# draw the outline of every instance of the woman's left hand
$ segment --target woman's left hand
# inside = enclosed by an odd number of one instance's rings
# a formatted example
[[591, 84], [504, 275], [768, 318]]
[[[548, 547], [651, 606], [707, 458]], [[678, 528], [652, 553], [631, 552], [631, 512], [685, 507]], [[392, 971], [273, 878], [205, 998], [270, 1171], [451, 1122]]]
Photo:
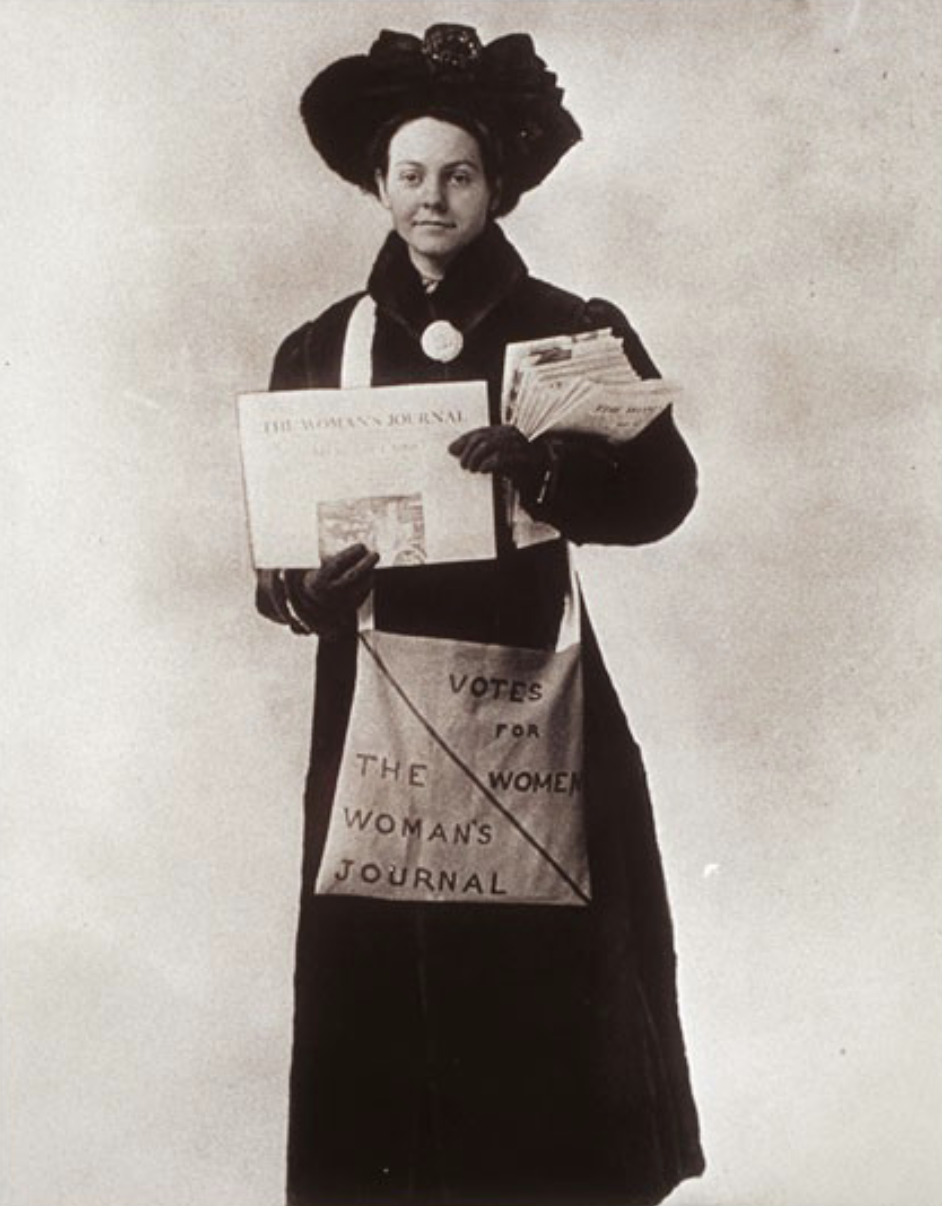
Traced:
[[547, 467], [548, 459], [545, 447], [539, 442], [529, 442], [515, 426], [499, 425], [479, 428], [463, 434], [449, 446], [449, 452], [458, 458], [463, 468], [475, 473], [496, 473], [507, 477], [519, 488], [524, 489], [532, 486]]

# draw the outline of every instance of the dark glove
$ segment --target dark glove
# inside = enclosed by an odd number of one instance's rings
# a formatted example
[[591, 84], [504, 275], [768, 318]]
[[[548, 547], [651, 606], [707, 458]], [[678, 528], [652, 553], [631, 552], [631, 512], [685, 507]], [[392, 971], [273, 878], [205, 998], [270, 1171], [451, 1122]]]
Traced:
[[458, 457], [463, 468], [475, 473], [495, 473], [506, 477], [523, 493], [530, 493], [536, 490], [550, 463], [546, 447], [540, 440], [529, 442], [518, 429], [510, 424], [479, 428], [462, 435], [449, 446], [449, 452]]
[[331, 636], [352, 625], [357, 610], [372, 590], [379, 554], [370, 551], [361, 543], [357, 543], [325, 559], [319, 568], [305, 570], [288, 570], [285, 579], [289, 599], [297, 615], [310, 630], [321, 636]]

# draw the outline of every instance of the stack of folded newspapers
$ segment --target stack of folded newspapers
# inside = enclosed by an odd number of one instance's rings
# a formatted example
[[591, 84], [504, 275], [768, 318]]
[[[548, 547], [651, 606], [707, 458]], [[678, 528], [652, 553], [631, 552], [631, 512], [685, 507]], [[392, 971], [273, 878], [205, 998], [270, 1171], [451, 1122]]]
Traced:
[[503, 418], [532, 440], [551, 431], [597, 434], [613, 442], [624, 442], [635, 437], [680, 394], [677, 385], [659, 379], [641, 380], [626, 359], [621, 342], [607, 329], [508, 345], [505, 358], [503, 397]]

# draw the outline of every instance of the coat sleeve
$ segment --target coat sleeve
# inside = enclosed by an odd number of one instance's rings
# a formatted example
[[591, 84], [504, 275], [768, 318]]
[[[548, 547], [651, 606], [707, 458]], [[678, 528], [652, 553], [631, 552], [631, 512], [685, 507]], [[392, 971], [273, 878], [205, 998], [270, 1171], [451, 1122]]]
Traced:
[[[256, 570], [255, 604], [259, 613], [267, 620], [290, 627], [293, 631], [301, 633], [302, 629], [291, 614], [284, 575], [279, 570]], [[304, 383], [305, 342], [308, 332], [305, 326], [284, 340], [276, 353], [269, 386], [270, 390], [300, 388]]]
[[[362, 293], [351, 296], [332, 306], [317, 319], [304, 324], [285, 338], [276, 352], [270, 377], [269, 390], [276, 391], [315, 388], [337, 388], [339, 380], [343, 341], [350, 312]], [[256, 607], [265, 618], [288, 627], [295, 633], [307, 635], [314, 631], [297, 592], [297, 579], [281, 570], [268, 570], [256, 572]]]
[[[258, 611], [266, 619], [289, 628], [298, 635], [308, 635], [311, 629], [301, 618], [293, 605], [285, 573], [281, 570], [257, 570], [256, 575], [255, 603]], [[310, 344], [313, 324], [308, 323], [292, 333], [280, 345], [275, 356], [269, 382], [269, 390], [285, 390], [306, 388], [310, 377]]]
[[[534, 517], [549, 522], [573, 542], [634, 545], [654, 542], [677, 528], [692, 508], [697, 492], [696, 464], [668, 408], [633, 440], [615, 446], [595, 436], [555, 434], [543, 437], [549, 468], [539, 485], [524, 494], [522, 502]], [[621, 339], [629, 361], [642, 379], [660, 375], [624, 314], [610, 303], [595, 299], [585, 303], [579, 324], [583, 331], [608, 327]]]

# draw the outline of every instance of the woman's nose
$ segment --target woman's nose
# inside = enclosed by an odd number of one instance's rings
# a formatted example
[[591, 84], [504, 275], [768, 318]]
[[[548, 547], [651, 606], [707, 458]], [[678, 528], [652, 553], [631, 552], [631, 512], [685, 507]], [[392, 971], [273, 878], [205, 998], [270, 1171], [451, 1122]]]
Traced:
[[421, 196], [422, 204], [430, 208], [439, 209], [443, 207], [445, 198], [443, 185], [440, 180], [435, 177], [429, 176], [423, 182], [423, 190]]

